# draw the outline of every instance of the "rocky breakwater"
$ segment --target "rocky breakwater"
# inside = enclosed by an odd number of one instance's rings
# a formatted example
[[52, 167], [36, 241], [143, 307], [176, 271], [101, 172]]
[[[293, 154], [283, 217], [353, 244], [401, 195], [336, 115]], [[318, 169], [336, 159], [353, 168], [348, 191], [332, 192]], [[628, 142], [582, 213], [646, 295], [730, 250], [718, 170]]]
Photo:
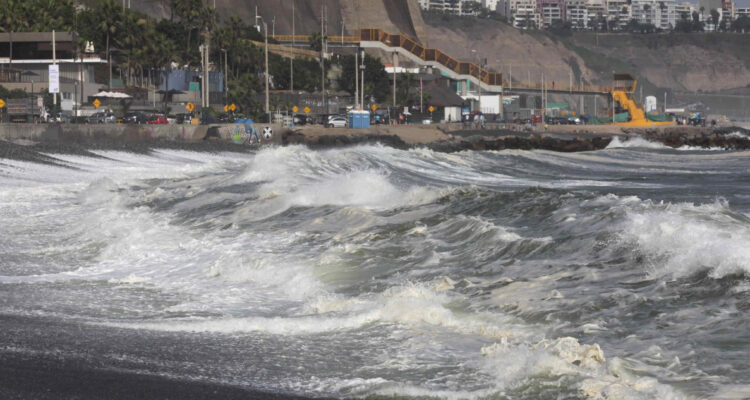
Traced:
[[376, 143], [402, 149], [423, 147], [442, 152], [455, 152], [469, 150], [540, 149], [565, 152], [588, 151], [605, 148], [613, 138], [610, 134], [537, 132], [529, 131], [516, 131], [508, 129], [464, 129], [460, 124], [446, 125], [421, 126], [417, 125], [374, 127], [368, 130], [328, 129], [313, 127], [289, 130], [282, 135], [283, 145], [302, 144], [312, 148], [324, 148], [360, 144], [369, 144]]
[[518, 149], [526, 150], [539, 149], [563, 152], [575, 152], [605, 149], [616, 138], [623, 142], [636, 137], [675, 148], [686, 146], [705, 148], [750, 149], [750, 131], [736, 127], [705, 128], [680, 126], [652, 128], [630, 128], [611, 126], [551, 126], [546, 130], [537, 128], [532, 130], [510, 129], [505, 126], [496, 126], [483, 129], [473, 129], [457, 124], [452, 125], [404, 126], [386, 126], [374, 127], [368, 130], [330, 129], [319, 127], [294, 128], [283, 133], [280, 140], [283, 145], [301, 144], [313, 148], [324, 148], [376, 143], [402, 149], [423, 147], [442, 152]]
[[750, 130], [744, 128], [731, 126], [712, 128], [694, 127], [677, 126], [658, 129], [642, 129], [629, 131], [625, 132], [630, 136], [637, 135], [649, 141], [658, 142], [670, 147], [677, 148], [682, 147], [719, 148], [735, 150], [741, 150], [750, 149]]

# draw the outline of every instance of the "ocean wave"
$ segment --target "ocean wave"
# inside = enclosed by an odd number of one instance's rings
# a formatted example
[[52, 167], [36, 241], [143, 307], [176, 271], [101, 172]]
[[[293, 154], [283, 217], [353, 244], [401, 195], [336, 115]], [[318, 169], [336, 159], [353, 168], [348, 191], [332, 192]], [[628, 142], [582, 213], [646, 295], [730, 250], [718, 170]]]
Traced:
[[713, 203], [698, 205], [687, 203], [658, 203], [644, 202], [642, 207], [628, 212], [626, 220], [622, 226], [622, 239], [634, 243], [646, 259], [651, 273], [656, 276], [669, 276], [676, 278], [688, 276], [703, 270], [709, 270], [711, 277], [717, 279], [733, 274], [750, 274], [750, 227], [746, 218], [733, 212], [725, 200], [719, 199]]
[[676, 148], [670, 147], [658, 142], [649, 141], [641, 137], [631, 137], [624, 141], [615, 136], [605, 149], [632, 148], [650, 149], [667, 150], [665, 149], [683, 151], [722, 151], [725, 149], [719, 148], [706, 148], [695, 146], [684, 145]]

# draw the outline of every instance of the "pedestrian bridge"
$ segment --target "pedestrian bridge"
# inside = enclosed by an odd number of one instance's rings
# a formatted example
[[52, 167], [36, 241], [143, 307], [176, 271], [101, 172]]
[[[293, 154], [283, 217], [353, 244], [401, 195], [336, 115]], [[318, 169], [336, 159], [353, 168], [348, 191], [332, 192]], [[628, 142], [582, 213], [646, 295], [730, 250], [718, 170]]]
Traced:
[[[354, 36], [329, 36], [327, 42], [328, 46], [342, 46], [346, 47], [357, 46], [362, 48], [379, 49], [386, 52], [392, 52], [404, 57], [418, 65], [436, 68], [451, 79], [468, 81], [481, 87], [483, 91], [490, 93], [542, 93], [540, 92], [585, 95], [601, 95], [611, 93], [612, 88], [605, 86], [581, 85], [563, 85], [551, 83], [527, 82], [507, 82], [502, 73], [490, 71], [473, 62], [459, 60], [438, 49], [426, 47], [411, 37], [401, 34], [392, 34], [380, 29], [367, 28], [358, 30]], [[309, 44], [311, 35], [273, 35], [272, 38], [284, 44]]]

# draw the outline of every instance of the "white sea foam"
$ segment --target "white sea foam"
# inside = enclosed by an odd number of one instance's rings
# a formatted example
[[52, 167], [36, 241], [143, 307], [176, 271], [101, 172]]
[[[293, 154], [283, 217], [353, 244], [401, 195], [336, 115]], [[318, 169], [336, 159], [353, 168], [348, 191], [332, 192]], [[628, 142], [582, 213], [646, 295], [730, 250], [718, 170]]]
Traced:
[[614, 137], [607, 147], [607, 149], [624, 148], [636, 148], [659, 149], [665, 149], [670, 148], [663, 144], [646, 140], [641, 137], [637, 137], [629, 138], [626, 140], [621, 140], [620, 137]]
[[683, 151], [722, 151], [722, 148], [706, 148], [695, 146], [684, 145], [677, 148], [673, 148], [657, 142], [652, 142], [640, 137], [631, 137], [624, 141], [619, 138], [621, 137], [614, 137], [606, 149], [631, 148], [656, 149], [667, 149]]
[[704, 269], [709, 270], [712, 277], [717, 278], [736, 273], [750, 273], [750, 227], [733, 217], [727, 203], [718, 199], [715, 203], [702, 205], [684, 204], [647, 204], [643, 209], [629, 211], [623, 227], [623, 239], [635, 242], [648, 261], [651, 273], [660, 276], [683, 277]]

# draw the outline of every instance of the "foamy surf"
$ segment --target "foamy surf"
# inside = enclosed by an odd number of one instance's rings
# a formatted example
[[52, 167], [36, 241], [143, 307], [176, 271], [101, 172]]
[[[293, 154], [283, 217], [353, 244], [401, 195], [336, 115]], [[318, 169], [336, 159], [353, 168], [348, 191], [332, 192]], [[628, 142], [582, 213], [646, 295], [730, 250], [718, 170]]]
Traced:
[[[296, 146], [239, 154], [157, 150], [149, 153], [97, 152], [95, 157], [50, 153], [60, 166], [13, 161], [0, 165], [0, 276], [0, 315], [52, 321], [53, 330], [69, 325], [107, 341], [113, 349], [95, 360], [104, 367], [155, 371], [166, 376], [250, 386], [301, 396], [338, 397], [398, 396], [405, 397], [533, 399], [545, 398], [638, 399], [719, 398], [743, 393], [750, 342], [739, 333], [750, 326], [742, 311], [747, 303], [750, 230], [750, 195], [745, 187], [748, 153], [664, 152], [650, 144], [621, 142], [629, 150], [566, 154], [536, 151], [438, 153], [423, 149], [402, 151], [375, 145], [315, 152]], [[70, 336], [64, 333], [44, 340], [30, 340], [21, 347], [33, 351]], [[64, 343], [73, 351], [84, 344]], [[158, 351], [142, 343], [160, 343]]]

